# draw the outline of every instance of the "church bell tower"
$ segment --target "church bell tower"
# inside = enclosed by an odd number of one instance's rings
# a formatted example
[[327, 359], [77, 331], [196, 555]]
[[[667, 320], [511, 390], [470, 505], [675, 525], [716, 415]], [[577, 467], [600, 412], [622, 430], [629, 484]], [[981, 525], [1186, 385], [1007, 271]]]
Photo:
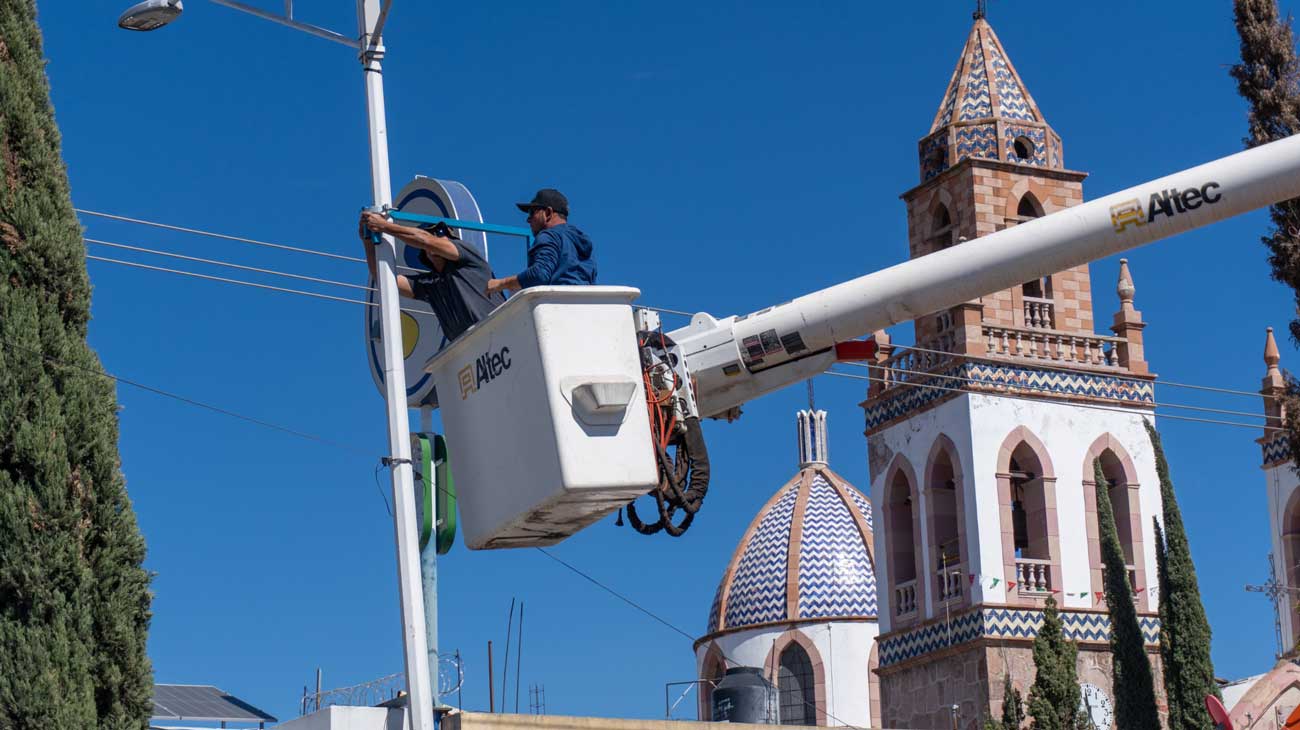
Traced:
[[[1112, 697], [1108, 615], [1103, 595], [1093, 462], [1101, 460], [1125, 555], [1128, 575], [1158, 687], [1162, 687], [1158, 646], [1152, 518], [1162, 518], [1153, 453], [1143, 422], [1154, 418], [1154, 379], [1142, 352], [1144, 323], [1134, 305], [1135, 285], [1125, 262], [1116, 287], [1120, 306], [1107, 333], [1095, 332], [1092, 285], [1087, 265], [1063, 271], [914, 320], [916, 348], [893, 347], [883, 331], [865, 411], [872, 503], [878, 511], [875, 539], [880, 631], [879, 672], [883, 727], [952, 729], [954, 704], [961, 728], [978, 728], [985, 714], [1000, 715], [1005, 675], [1026, 696], [1034, 675], [1031, 646], [1049, 597], [1060, 606], [1068, 637], [1079, 643], [1079, 679], [1093, 703], [1094, 723], [1107, 730], [1106, 705]], [[918, 145], [920, 184], [901, 195], [907, 207], [910, 258], [916, 258], [1083, 202], [1083, 173], [1065, 168], [1063, 140], [1045, 119], [990, 24], [978, 12], [932, 125]]]

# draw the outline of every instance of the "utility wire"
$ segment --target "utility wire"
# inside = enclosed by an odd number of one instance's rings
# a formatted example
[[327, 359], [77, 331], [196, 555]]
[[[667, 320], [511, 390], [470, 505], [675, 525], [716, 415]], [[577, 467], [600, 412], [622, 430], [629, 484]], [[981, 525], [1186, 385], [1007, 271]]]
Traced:
[[187, 233], [282, 250], [359, 263], [365, 263], [365, 259], [347, 256], [316, 250], [267, 242], [253, 239], [212, 232], [199, 229], [189, 228], [83, 209], [73, 208], [76, 212], [84, 214], [118, 221], [131, 223], [173, 231]]
[[[1181, 383], [1160, 379], [1159, 384], [1167, 386], [1178, 387], [1253, 397], [1259, 397], [1261, 393], [1214, 387]], [[1073, 373], [1096, 375], [1096, 371], [1086, 370], [1051, 364], [1041, 365], [1036, 363], [1031, 366], [1037, 369]], [[954, 353], [935, 349], [920, 347], [913, 345], [900, 345], [891, 343], [890, 347], [920, 352], [950, 356]], [[970, 359], [991, 362], [1004, 362], [990, 358], [973, 357], [966, 356]]]
[[[330, 300], [372, 306], [379, 306], [374, 303], [233, 279], [91, 255], [89, 259], [161, 272]], [[89, 243], [209, 264], [321, 283], [374, 291], [369, 287], [268, 269], [247, 266], [219, 260], [187, 256], [168, 252], [87, 238]], [[1161, 403], [1152, 407], [1171, 408], [1246, 417], [1280, 420], [1276, 417], [1244, 412], [1171, 403]], [[1259, 397], [1259, 393], [1161, 380], [1160, 385], [1255, 397]], [[1107, 377], [1125, 377], [1120, 374], [1112, 374], [1048, 364], [1032, 363], [1034, 369]], [[948, 357], [954, 353], [911, 345], [892, 345], [892, 347]], [[899, 372], [913, 372], [900, 369], [863, 363], [847, 363], [852, 366]], [[680, 310], [647, 306], [643, 308], [659, 312], [690, 317], [691, 313]], [[164, 226], [152, 222], [84, 211], [91, 214], [151, 225]], [[989, 385], [988, 381], [961, 376], [950, 375], [941, 377]], [[1045, 389], [1030, 385], [1017, 385], [1023, 389], [1049, 392]], [[974, 357], [969, 359], [985, 362], [1002, 363], [995, 359]], [[418, 314], [430, 313], [403, 307], [402, 311]], [[234, 238], [216, 234], [210, 234], [219, 237]]]
[[[365, 259], [346, 256], [304, 248], [273, 243], [197, 229], [171, 225], [158, 222], [78, 208], [74, 208], [75, 212], [108, 219], [239, 242], [365, 264]], [[1255, 392], [1161, 380], [1161, 385], [1252, 397], [1259, 397], [1259, 393]], [[951, 355], [947, 352], [913, 345], [903, 345], [891, 343], [891, 347], [935, 354]], [[1095, 374], [1090, 371], [1074, 369], [1057, 365], [1037, 365], [1033, 367], [1040, 369]], [[694, 316], [691, 312], [666, 308], [642, 307], [655, 311], [688, 317]], [[220, 262], [211, 262], [217, 265], [227, 265], [239, 268], [237, 265]], [[298, 278], [294, 275], [280, 272], [269, 272], [287, 276]], [[398, 267], [408, 271], [417, 271], [406, 267]], [[170, 255], [161, 252], [146, 251], [163, 255]], [[100, 243], [91, 239], [85, 240]]]
[[[1000, 383], [991, 380], [966, 376], [925, 372], [857, 362], [843, 362], [839, 364], [886, 371], [921, 377], [932, 377], [938, 379], [954, 380], [995, 387], [1010, 387], [1047, 393], [1054, 393], [1049, 388], [1029, 384], [1013, 383]], [[1153, 402], [1151, 407], [1180, 409], [1271, 420], [1281, 421], [1280, 417], [1257, 413], [1220, 409], [1164, 402], [1157, 403]], [[1069, 371], [1093, 375], [1101, 375], [1107, 377], [1117, 377], [1109, 374], [1081, 371]], [[902, 381], [895, 379], [882, 380], [897, 386], [911, 381]]]
[[[584, 571], [569, 563], [543, 548], [537, 547], [533, 548], [562, 565], [579, 576], [599, 587], [654, 620], [693, 642], [697, 638], [600, 581]], [[819, 708], [813, 703], [800, 699], [801, 703], [810, 708], [816, 713], [822, 714], [850, 730], [867, 730], [858, 726], [852, 725], [836, 717], [823, 708]], [[743, 666], [720, 650], [722, 658], [728, 666]]]
[[631, 599], [545, 549], [540, 547], [535, 547], [537, 551], [567, 568], [571, 571], [604, 590], [652, 619], [692, 641], [696, 638], [673, 624], [637, 603]]
[[[89, 255], [88, 259], [129, 266], [144, 269], [251, 287], [307, 296], [316, 298], [370, 306], [379, 306], [373, 303], [339, 297], [208, 275]], [[855, 375], [836, 371], [826, 371], [830, 375], [898, 385], [939, 389], [952, 392], [970, 392], [957, 388], [949, 388], [928, 384], [893, 381], [877, 377]], [[1179, 404], [1154, 404], [1142, 404], [1146, 407], [1180, 408], [1201, 411], [1205, 411], [1260, 418], [1271, 418], [1263, 415], [1190, 406]], [[1180, 416], [1162, 413], [1161, 417], [1178, 420], [1253, 428], [1262, 428], [1258, 425], [1236, 422]], [[970, 382], [989, 385], [998, 385], [987, 381], [956, 376], [934, 375], [940, 379], [966, 380]], [[1114, 412], [1128, 413], [1131, 411], [1103, 406], [1075, 403], [1079, 407], [1096, 409]], [[1044, 389], [1029, 385], [1016, 385], [1011, 387], [1048, 392]], [[1004, 393], [995, 393], [1002, 397], [1032, 400], [1032, 398]], [[403, 307], [402, 311], [426, 315], [430, 313]], [[1097, 375], [1098, 373], [1086, 371], [1065, 371]], [[677, 312], [674, 310], [663, 310], [647, 307], [656, 311]], [[1275, 428], [1267, 425], [1263, 428]], [[941, 353], [947, 355], [952, 353]]]
[[0, 340], [0, 347], [26, 352], [54, 365], [80, 370], [129, 386], [193, 406], [300, 438], [369, 457], [372, 455], [359, 450], [346, 444], [313, 434], [240, 413], [120, 376], [114, 375], [100, 369], [68, 362], [7, 340]]
[[[893, 384], [897, 386], [917, 387], [957, 393], [968, 393], [987, 395], [994, 397], [1040, 402], [1040, 400], [1030, 396], [999, 392], [987, 393], [924, 383], [915, 383], [911, 382], [899, 383], [881, 378], [829, 370], [824, 374], [852, 379]], [[1253, 429], [1278, 430], [1278, 427], [1184, 416], [1180, 416], [1161, 413], [1157, 417], [1176, 420], [1234, 426]], [[1136, 415], [1133, 410], [1117, 407], [1071, 402], [1069, 406], [1118, 413]], [[1142, 403], [1140, 407], [1155, 407]], [[946, 376], [935, 376], [941, 379]]]
[[[87, 255], [87, 259], [154, 271], [268, 290], [372, 307], [378, 307], [376, 303], [263, 284], [242, 280], [203, 274], [187, 271], [92, 255]], [[245, 266], [217, 260], [203, 259], [119, 244], [115, 244], [92, 239], [84, 239], [88, 242], [184, 259], [264, 273], [274, 274], [323, 283], [354, 287], [370, 291], [375, 289], [330, 280], [318, 279], [271, 270]], [[642, 308], [664, 313], [691, 316], [688, 312], [642, 305], [637, 305]], [[401, 310], [412, 314], [429, 315], [432, 312], [409, 308], [401, 308]]]
[[274, 270], [243, 265], [219, 260], [196, 257], [90, 238], [82, 239], [88, 243], [160, 256], [266, 274], [274, 275], [317, 283], [357, 289], [365, 291], [376, 291], [372, 287]]
[[[370, 307], [378, 307], [378, 304], [365, 301], [263, 284], [241, 280], [155, 266], [93, 255], [87, 255], [87, 259], [116, 264], [158, 272], [167, 273], [232, 284], [328, 300], [355, 304]], [[432, 312], [402, 307], [400, 311], [421, 315], [430, 316]]]

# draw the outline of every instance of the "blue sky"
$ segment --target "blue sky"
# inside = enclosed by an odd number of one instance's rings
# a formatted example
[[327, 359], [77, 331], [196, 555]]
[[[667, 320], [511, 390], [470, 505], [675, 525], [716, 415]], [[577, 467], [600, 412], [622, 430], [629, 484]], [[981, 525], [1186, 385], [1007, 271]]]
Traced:
[[[389, 28], [386, 79], [394, 188], [420, 173], [465, 182], [491, 222], [523, 225], [511, 203], [549, 185], [570, 195], [574, 220], [597, 242], [601, 281], [639, 286], [647, 304], [723, 315], [746, 312], [897, 262], [907, 255], [903, 192], [918, 183], [916, 141], [926, 133], [968, 32], [973, 2], [887, 3], [658, 2], [441, 3], [396, 0]], [[372, 474], [385, 445], [383, 406], [366, 368], [361, 308], [91, 262], [95, 294], [91, 342], [113, 373], [351, 445], [355, 453], [306, 441], [122, 387], [122, 464], [157, 575], [150, 652], [159, 682], [216, 684], [287, 720], [318, 666], [328, 688], [357, 683], [402, 669], [392, 527]], [[369, 200], [369, 175], [361, 74], [348, 49], [198, 0], [189, 0], [183, 21], [146, 36], [116, 30], [119, 2], [84, 3], [73, 12], [46, 0], [41, 17], [57, 114], [76, 206], [357, 256], [356, 211]], [[1036, 101], [1064, 141], [1067, 167], [1090, 172], [1084, 194], [1090, 198], [1240, 149], [1246, 113], [1225, 70], [1238, 56], [1229, 3], [1048, 3], [1002, 0], [991, 3], [990, 20]], [[511, 597], [527, 602], [521, 685], [544, 684], [550, 714], [662, 717], [664, 683], [693, 677], [691, 643], [534, 551], [472, 553], [459, 546], [442, 561], [441, 643], [466, 657], [465, 706], [487, 708], [485, 642], [502, 647]], [[715, 475], [707, 507], [686, 538], [642, 537], [605, 520], [554, 551], [693, 635], [702, 634], [716, 582], [753, 513], [795, 471], [794, 410], [807, 405], [802, 384], [752, 403], [739, 423], [706, 426]], [[1265, 326], [1284, 328], [1293, 311], [1287, 290], [1269, 280], [1259, 212], [1129, 254], [1151, 365], [1169, 381], [1257, 390]], [[1255, 430], [1161, 420], [1213, 628], [1217, 674], [1234, 678], [1268, 669], [1273, 649], [1271, 606], [1241, 586], [1266, 578], [1266, 502]], [[363, 284], [364, 267], [87, 218], [88, 236]], [[868, 483], [859, 382], [823, 376], [816, 381], [818, 406], [830, 411], [832, 467], [864, 490]], [[301, 18], [351, 33], [353, 2], [298, 0]], [[1165, 387], [1160, 400], [1257, 412], [1259, 399], [1199, 394]], [[1097, 319], [1110, 321], [1118, 260], [1092, 265]], [[492, 249], [497, 272], [519, 268], [523, 250], [507, 242]], [[1291, 342], [1282, 341], [1283, 365], [1300, 363]]]

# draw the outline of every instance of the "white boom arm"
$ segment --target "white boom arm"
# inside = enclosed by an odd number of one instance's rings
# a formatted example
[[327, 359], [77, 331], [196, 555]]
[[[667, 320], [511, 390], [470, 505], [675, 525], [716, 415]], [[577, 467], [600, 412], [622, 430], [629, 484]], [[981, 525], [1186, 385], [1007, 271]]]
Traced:
[[1297, 135], [1161, 178], [845, 282], [745, 316], [716, 319], [705, 313], [696, 314], [688, 326], [668, 334], [680, 347], [695, 385], [695, 399], [700, 417], [720, 416], [753, 398], [825, 371], [836, 361], [836, 344], [1038, 278], [1300, 195], [1300, 139]]

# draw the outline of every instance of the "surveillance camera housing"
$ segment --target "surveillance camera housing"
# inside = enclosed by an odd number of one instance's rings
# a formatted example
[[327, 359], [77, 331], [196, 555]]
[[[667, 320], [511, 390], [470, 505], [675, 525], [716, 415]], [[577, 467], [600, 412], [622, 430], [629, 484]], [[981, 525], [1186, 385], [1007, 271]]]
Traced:
[[119, 27], [127, 30], [140, 31], [151, 31], [166, 25], [176, 19], [183, 10], [182, 0], [144, 0], [127, 9], [120, 17], [118, 23]]

